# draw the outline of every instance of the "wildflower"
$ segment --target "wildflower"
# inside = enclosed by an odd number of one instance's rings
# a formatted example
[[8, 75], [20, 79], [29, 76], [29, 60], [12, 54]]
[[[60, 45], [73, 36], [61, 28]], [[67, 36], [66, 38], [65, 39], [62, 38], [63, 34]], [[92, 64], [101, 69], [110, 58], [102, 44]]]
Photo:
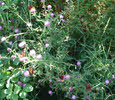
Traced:
[[112, 75], [112, 79], [115, 79], [115, 75]]
[[9, 66], [8, 70], [12, 70], [14, 68], [11, 66]]
[[28, 57], [23, 57], [19, 59], [21, 62], [27, 61], [28, 59]]
[[19, 31], [19, 29], [15, 29], [15, 33], [18, 33]]
[[2, 30], [2, 26], [0, 26], [0, 30]]
[[2, 42], [6, 41], [6, 37], [2, 37], [1, 40]]
[[13, 22], [12, 18], [10, 21], [11, 22]]
[[50, 16], [53, 17], [54, 15], [54, 13], [51, 13]]
[[76, 97], [75, 95], [72, 95], [72, 98], [73, 100], [77, 98]]
[[49, 5], [48, 4], [47, 9], [51, 9], [52, 7], [53, 6]]
[[10, 40], [9, 45], [12, 45], [14, 43], [11, 41]]
[[49, 45], [47, 42], [45, 45], [46, 48], [50, 46]]
[[49, 81], [50, 82], [52, 82], [51, 78]]
[[2, 4], [2, 1], [0, 1], [0, 4]]
[[39, 83], [42, 81], [39, 79], [38, 82]]
[[65, 23], [66, 22], [65, 19], [62, 19], [62, 22]]
[[31, 13], [35, 13], [36, 11], [35, 7], [34, 7], [30, 5], [28, 6]]
[[0, 60], [2, 58], [1, 54], [0, 56]]
[[10, 48], [6, 48], [8, 49], [6, 50], [10, 52], [12, 50]]
[[105, 83], [108, 84], [109, 84], [109, 80], [106, 80]]
[[79, 60], [77, 63], [78, 66], [82, 64], [81, 63]]
[[91, 87], [90, 84], [87, 84], [86, 89], [89, 91], [91, 91]]
[[37, 54], [37, 59], [40, 60], [42, 59], [42, 55], [40, 53], [38, 56]]
[[87, 98], [89, 100], [90, 98], [88, 95]]
[[27, 23], [28, 28], [29, 27], [32, 27], [32, 24], [31, 23]]
[[64, 16], [62, 15], [60, 15], [60, 19], [63, 19]]
[[112, 83], [114, 81], [110, 80], [109, 83]]
[[70, 79], [70, 75], [66, 75], [65, 77], [66, 79]]
[[2, 3], [3, 7], [5, 4], [3, 1]]
[[79, 78], [81, 78], [81, 75], [76, 76]]
[[20, 81], [17, 82], [17, 83], [22, 86], [24, 84]]
[[34, 49], [33, 49], [32, 50], [31, 49], [29, 53], [31, 56], [35, 56], [36, 53]]
[[25, 71], [24, 74], [25, 77], [31, 76], [30, 75], [29, 71]]
[[16, 56], [12, 55], [11, 58], [14, 59], [15, 57]]
[[69, 88], [70, 92], [72, 92], [72, 88], [71, 87]]
[[50, 89], [48, 92], [49, 95], [52, 95], [52, 91]]
[[50, 24], [50, 22], [49, 21], [45, 21], [44, 25], [47, 26], [51, 25]]
[[19, 38], [17, 37], [19, 36], [15, 36], [15, 39]]
[[26, 85], [27, 84], [23, 84], [24, 88]]
[[27, 42], [23, 41], [21, 42], [20, 42], [18, 46], [21, 48], [27, 44], [25, 43]]

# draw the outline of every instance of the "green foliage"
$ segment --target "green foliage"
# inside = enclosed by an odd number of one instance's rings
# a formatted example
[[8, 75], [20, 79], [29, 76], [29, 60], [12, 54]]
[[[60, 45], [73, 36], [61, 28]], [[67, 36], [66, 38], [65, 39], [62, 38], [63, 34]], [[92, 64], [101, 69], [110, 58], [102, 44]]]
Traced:
[[[40, 94], [46, 94], [51, 95], [49, 100], [71, 100], [73, 95], [75, 95], [77, 100], [86, 100], [88, 95], [91, 100], [114, 100], [114, 82], [115, 77], [114, 73], [115, 59], [115, 41], [114, 43], [115, 37], [114, 33], [115, 31], [113, 22], [115, 21], [114, 12], [115, 5], [114, 4], [115, 2], [111, 0], [88, 0], [70, 0], [67, 2], [63, 0], [47, 0], [43, 2], [35, 0], [9, 0], [5, 1], [1, 1], [6, 4], [0, 4], [0, 19], [2, 28], [0, 30], [0, 87], [0, 100], [34, 100], [45, 97], [46, 96], [40, 97]], [[53, 8], [48, 10], [47, 6], [49, 4], [51, 4]], [[49, 26], [45, 25], [46, 20], [50, 22]], [[87, 88], [88, 83], [91, 87], [91, 92]], [[33, 14], [30, 10], [35, 8], [35, 12]], [[31, 50], [35, 50], [35, 54], [31, 54]], [[66, 75], [70, 75], [70, 79], [66, 79]], [[48, 93], [50, 89], [54, 92], [52, 94]], [[50, 14], [54, 11], [54, 15], [52, 18]], [[44, 86], [47, 91], [41, 91]], [[15, 32], [15, 29], [19, 29], [19, 32]], [[63, 18], [60, 18], [60, 15], [63, 15]], [[57, 95], [58, 99], [53, 96]], [[5, 36], [6, 40], [2, 40]], [[105, 82], [109, 80], [109, 83]], [[79, 62], [82, 64], [77, 64]], [[69, 89], [72, 88], [72, 90]]]

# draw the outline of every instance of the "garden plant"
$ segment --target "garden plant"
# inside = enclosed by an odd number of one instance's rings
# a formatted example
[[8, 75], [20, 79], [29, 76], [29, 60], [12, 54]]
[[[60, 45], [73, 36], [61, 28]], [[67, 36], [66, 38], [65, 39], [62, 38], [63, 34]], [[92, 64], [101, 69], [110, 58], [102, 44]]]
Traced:
[[1, 0], [0, 3], [0, 100], [115, 100], [115, 1], [113, 0]]

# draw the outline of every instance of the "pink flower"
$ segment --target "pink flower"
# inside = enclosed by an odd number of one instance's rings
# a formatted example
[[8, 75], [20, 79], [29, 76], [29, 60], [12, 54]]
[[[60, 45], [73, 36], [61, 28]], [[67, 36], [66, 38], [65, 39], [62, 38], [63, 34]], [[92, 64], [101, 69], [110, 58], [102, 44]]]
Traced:
[[105, 83], [108, 84], [109, 84], [109, 80], [106, 80]]
[[23, 41], [21, 42], [20, 42], [18, 46], [21, 48], [27, 44], [25, 43], [27, 42]]
[[48, 94], [52, 95], [52, 91], [50, 90], [49, 89]]
[[51, 9], [52, 7], [53, 6], [49, 5], [48, 4], [47, 9]]
[[74, 95], [72, 95], [72, 99], [76, 99], [76, 96]]
[[2, 58], [1, 54], [0, 56], [0, 60]]
[[18, 33], [19, 31], [19, 29], [15, 29], [15, 33]]
[[67, 21], [64, 19], [62, 19], [62, 22], [65, 23]]
[[87, 98], [89, 100], [90, 98], [88, 95]]
[[72, 88], [70, 86], [69, 90], [72, 92]]
[[24, 74], [25, 77], [31, 76], [30, 75], [29, 71], [25, 71]]
[[78, 66], [82, 64], [81, 63], [79, 60], [77, 63]]
[[18, 81], [18, 84], [22, 86], [24, 84], [20, 81]]
[[50, 22], [49, 21], [45, 21], [44, 25], [47, 26], [51, 25], [50, 24]]
[[63, 15], [60, 15], [60, 19], [63, 19]]
[[38, 56], [37, 54], [37, 59], [40, 60], [42, 59], [42, 55], [40, 53]]
[[50, 46], [49, 45], [47, 42], [45, 45], [46, 48]]
[[6, 48], [8, 49], [6, 50], [10, 52], [12, 50], [10, 48]]
[[0, 30], [2, 30], [2, 26], [0, 26]]
[[35, 13], [36, 11], [35, 7], [32, 7], [30, 10], [31, 13]]
[[19, 36], [15, 36], [15, 39], [19, 38], [17, 37]]
[[53, 17], [54, 15], [54, 13], [51, 13], [50, 16]]
[[10, 40], [9, 45], [12, 45], [14, 43], [11, 41]]
[[70, 79], [70, 75], [66, 75], [65, 78], [66, 79]]
[[33, 49], [32, 50], [31, 49], [29, 53], [31, 56], [35, 56], [36, 53], [34, 49]]
[[28, 57], [23, 57], [18, 59], [21, 60], [19, 61], [23, 62], [28, 60]]
[[39, 79], [38, 82], [39, 83], [42, 81]]
[[15, 57], [16, 56], [12, 55], [11, 58], [14, 59]]

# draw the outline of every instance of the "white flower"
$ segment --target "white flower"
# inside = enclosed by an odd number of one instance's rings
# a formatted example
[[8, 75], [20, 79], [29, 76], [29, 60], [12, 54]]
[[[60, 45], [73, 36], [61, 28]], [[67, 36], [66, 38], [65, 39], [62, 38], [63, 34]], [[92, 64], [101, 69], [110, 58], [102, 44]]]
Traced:
[[2, 37], [1, 39], [2, 43], [4, 41], [6, 41], [6, 37]]
[[27, 44], [25, 43], [27, 42], [23, 41], [21, 42], [20, 42], [18, 46], [21, 48]]

